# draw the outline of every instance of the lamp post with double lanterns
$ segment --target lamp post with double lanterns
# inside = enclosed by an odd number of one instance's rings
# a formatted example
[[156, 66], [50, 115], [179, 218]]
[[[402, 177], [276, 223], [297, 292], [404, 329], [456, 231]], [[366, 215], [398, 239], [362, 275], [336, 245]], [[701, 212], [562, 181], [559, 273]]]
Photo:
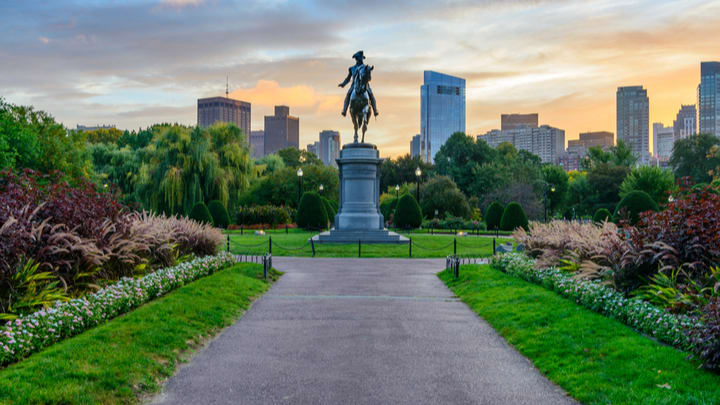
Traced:
[[298, 168], [297, 172], [298, 180], [298, 206], [302, 196], [303, 180], [303, 172], [302, 168]]

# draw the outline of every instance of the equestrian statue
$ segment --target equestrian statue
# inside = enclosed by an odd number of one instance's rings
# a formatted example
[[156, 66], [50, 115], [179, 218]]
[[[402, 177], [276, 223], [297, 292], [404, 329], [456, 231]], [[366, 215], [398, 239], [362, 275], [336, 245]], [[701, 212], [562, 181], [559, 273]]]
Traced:
[[341, 114], [345, 117], [349, 106], [351, 118], [354, 126], [354, 142], [358, 143], [358, 129], [362, 128], [362, 137], [361, 142], [364, 143], [364, 137], [372, 109], [375, 117], [378, 113], [375, 99], [369, 84], [371, 77], [371, 72], [375, 67], [364, 64], [364, 55], [362, 50], [355, 53], [352, 57], [356, 60], [356, 64], [348, 69], [348, 74], [344, 81], [338, 85], [342, 88], [352, 80], [352, 83], [345, 98], [343, 110]]

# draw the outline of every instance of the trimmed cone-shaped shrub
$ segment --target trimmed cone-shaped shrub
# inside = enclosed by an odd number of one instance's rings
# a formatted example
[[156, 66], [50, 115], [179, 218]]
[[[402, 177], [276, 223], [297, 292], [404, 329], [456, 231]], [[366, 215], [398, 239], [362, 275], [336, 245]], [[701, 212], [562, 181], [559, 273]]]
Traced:
[[230, 223], [230, 218], [227, 210], [223, 204], [218, 200], [212, 200], [208, 205], [208, 209], [211, 215], [214, 225], [219, 228], [226, 229]]
[[409, 194], [404, 194], [399, 200], [395, 212], [394, 220], [395, 222], [395, 226], [399, 228], [417, 228], [421, 226], [423, 217], [422, 218], [421, 208], [413, 196]]
[[307, 192], [302, 195], [296, 215], [296, 222], [298, 227], [306, 229], [326, 229], [328, 222], [328, 215], [321, 197], [316, 192]]
[[520, 205], [515, 202], [511, 202], [505, 207], [500, 223], [500, 229], [507, 231], [512, 231], [518, 228], [522, 228], [528, 231], [528, 220], [524, 211]]
[[622, 220], [628, 220], [632, 224], [636, 224], [639, 219], [639, 214], [646, 211], [658, 211], [659, 208], [657, 204], [650, 195], [643, 191], [636, 190], [629, 193], [617, 204], [613, 217], [613, 221], [617, 223]]
[[597, 223], [601, 223], [603, 222], [611, 219], [611, 215], [610, 211], [604, 208], [599, 208], [595, 213], [593, 217], [593, 222]]
[[213, 219], [207, 206], [203, 202], [199, 202], [194, 205], [190, 213], [189, 218], [194, 220], [200, 223], [214, 225]]
[[500, 203], [495, 201], [490, 204], [486, 210], [485, 215], [485, 222], [488, 230], [494, 230], [499, 228], [504, 210], [504, 207]]

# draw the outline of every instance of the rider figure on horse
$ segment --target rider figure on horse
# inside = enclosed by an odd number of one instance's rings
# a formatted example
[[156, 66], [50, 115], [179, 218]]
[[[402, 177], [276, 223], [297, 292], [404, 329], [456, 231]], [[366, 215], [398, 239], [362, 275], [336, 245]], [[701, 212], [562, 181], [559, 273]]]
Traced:
[[[348, 84], [352, 78], [353, 81], [358, 80], [356, 76], [357, 76], [359, 69], [365, 66], [363, 60], [365, 59], [362, 49], [352, 56], [356, 60], [356, 64], [350, 68], [347, 76], [343, 82], [338, 85], [341, 88]], [[367, 91], [374, 114], [376, 117], [378, 113], [375, 99], [368, 82], [367, 87]], [[345, 99], [342, 115], [346, 116], [353, 88], [353, 86], [350, 86]]]

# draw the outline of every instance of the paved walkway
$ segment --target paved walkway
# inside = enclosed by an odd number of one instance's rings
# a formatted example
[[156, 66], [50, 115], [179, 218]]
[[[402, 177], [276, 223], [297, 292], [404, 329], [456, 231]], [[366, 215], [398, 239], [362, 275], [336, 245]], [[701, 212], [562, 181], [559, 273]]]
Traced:
[[322, 259], [273, 257], [273, 266], [287, 273], [240, 320], [227, 329], [170, 379], [163, 393], [152, 401], [158, 404], [471, 404], [555, 404], [572, 403], [563, 391], [546, 380], [537, 370], [451, 293], [434, 274], [444, 266], [444, 259]]

